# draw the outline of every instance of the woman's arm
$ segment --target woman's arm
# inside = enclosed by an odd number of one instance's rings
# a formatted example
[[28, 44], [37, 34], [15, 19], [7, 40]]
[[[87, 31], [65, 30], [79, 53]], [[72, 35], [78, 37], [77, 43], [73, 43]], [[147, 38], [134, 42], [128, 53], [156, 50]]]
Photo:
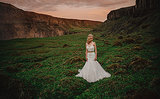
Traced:
[[85, 51], [86, 56], [86, 60], [88, 60], [87, 57], [88, 50], [87, 49], [87, 42], [86, 44], [86, 53]]
[[97, 60], [97, 50], [96, 43], [94, 41], [95, 53], [95, 60]]

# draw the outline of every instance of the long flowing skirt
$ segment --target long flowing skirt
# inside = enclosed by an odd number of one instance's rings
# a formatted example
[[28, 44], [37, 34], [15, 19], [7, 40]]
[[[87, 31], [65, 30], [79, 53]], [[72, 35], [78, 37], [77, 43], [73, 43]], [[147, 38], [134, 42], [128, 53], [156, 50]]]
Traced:
[[95, 82], [106, 77], [106, 78], [111, 76], [111, 74], [105, 71], [97, 60], [96, 61], [94, 60], [95, 56], [95, 52], [91, 53], [88, 53], [87, 55], [88, 61], [86, 61], [86, 62], [82, 69], [79, 69], [78, 71], [79, 73], [75, 76], [78, 77], [82, 77], [89, 82]]

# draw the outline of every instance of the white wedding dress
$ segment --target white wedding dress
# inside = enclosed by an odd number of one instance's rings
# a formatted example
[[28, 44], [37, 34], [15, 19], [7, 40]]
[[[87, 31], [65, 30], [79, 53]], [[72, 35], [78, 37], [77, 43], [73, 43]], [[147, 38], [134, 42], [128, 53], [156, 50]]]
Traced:
[[[90, 83], [93, 82], [95, 82], [106, 77], [110, 77], [111, 75], [111, 74], [107, 72], [101, 67], [100, 63], [96, 60], [96, 61], [94, 60], [95, 56], [95, 52], [90, 52], [92, 53], [87, 53], [88, 62], [87, 60], [83, 68], [78, 70], [79, 73], [75, 76], [78, 77], [82, 77]], [[90, 51], [94, 51], [94, 47], [92, 44], [91, 46], [87, 45], [87, 50]]]

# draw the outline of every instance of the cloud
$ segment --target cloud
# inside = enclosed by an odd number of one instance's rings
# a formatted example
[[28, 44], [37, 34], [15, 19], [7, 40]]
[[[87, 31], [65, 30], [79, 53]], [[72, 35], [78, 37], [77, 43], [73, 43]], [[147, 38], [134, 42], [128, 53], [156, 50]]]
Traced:
[[[9, 3], [17, 7], [26, 11], [41, 12], [49, 14], [53, 16], [60, 16], [61, 14], [61, 17], [67, 17], [71, 18], [73, 15], [73, 18], [75, 18], [77, 13], [77, 15], [78, 18], [82, 17], [84, 20], [85, 16], [88, 16], [87, 19], [91, 18], [89, 19], [102, 20], [106, 19], [106, 16], [110, 10], [111, 10], [123, 7], [133, 5], [135, 4], [135, 0], [0, 0], [2, 2]], [[79, 13], [81, 13], [81, 15], [78, 14]], [[105, 11], [106, 9], [106, 13]], [[104, 11], [104, 15], [103, 13]], [[98, 18], [99, 16], [99, 19]]]
[[56, 6], [59, 5], [65, 5], [77, 7], [88, 6], [93, 6], [91, 7], [95, 6], [102, 7], [107, 7], [115, 5], [123, 4], [128, 3], [128, 4], [130, 3], [134, 3], [132, 2], [136, 0], [0, 0], [0, 1], [13, 4], [14, 5], [18, 7], [23, 7], [24, 11], [25, 10], [37, 9], [47, 11], [51, 10], [55, 11], [56, 10]]

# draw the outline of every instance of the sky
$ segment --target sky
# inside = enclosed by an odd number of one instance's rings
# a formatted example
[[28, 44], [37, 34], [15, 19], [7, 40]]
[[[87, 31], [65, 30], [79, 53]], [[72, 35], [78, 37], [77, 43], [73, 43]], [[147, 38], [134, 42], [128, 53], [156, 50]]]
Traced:
[[66, 18], [73, 19], [90, 20], [99, 21], [104, 22], [107, 18], [107, 14], [112, 10], [118, 9], [119, 8], [126, 7], [130, 6], [135, 5], [135, 0], [0, 0], [0, 2], [9, 3], [17, 7], [26, 11], [31, 11], [44, 14], [50, 15], [54, 17]]

